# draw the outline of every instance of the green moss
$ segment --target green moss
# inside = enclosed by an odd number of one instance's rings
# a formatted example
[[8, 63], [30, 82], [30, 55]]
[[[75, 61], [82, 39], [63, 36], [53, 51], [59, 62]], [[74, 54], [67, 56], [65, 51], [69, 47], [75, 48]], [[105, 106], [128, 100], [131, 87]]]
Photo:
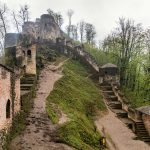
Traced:
[[59, 117], [55, 110], [55, 109], [52, 104], [48, 104], [46, 107], [46, 108], [48, 115], [52, 122], [53, 123], [55, 124], [56, 123], [59, 121]]
[[47, 99], [47, 108], [48, 113], [52, 113], [53, 114], [49, 114], [50, 118], [55, 122], [55, 119], [57, 115], [55, 110], [50, 107], [48, 107], [50, 103], [54, 103], [58, 105], [67, 115], [68, 116], [70, 121], [63, 125], [58, 132], [60, 139], [65, 143], [74, 147], [78, 149], [86, 150], [95, 149], [95, 150], [99, 149], [99, 142], [100, 135], [99, 133], [95, 131], [94, 121], [93, 120], [93, 116], [95, 116], [96, 112], [96, 110], [105, 110], [106, 108], [102, 100], [102, 96], [101, 96], [98, 88], [87, 76], [91, 73], [87, 66], [84, 66], [77, 61], [69, 60], [64, 66], [64, 72], [63, 70], [64, 75], [55, 85], [54, 89], [51, 93]]

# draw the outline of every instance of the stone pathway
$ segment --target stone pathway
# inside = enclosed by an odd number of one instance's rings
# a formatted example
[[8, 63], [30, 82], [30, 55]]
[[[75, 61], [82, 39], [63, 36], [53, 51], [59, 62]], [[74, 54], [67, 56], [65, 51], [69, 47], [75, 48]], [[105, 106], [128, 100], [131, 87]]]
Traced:
[[[34, 104], [33, 109], [27, 119], [27, 126], [24, 132], [13, 140], [10, 146], [10, 150], [71, 150], [73, 149], [64, 144], [57, 143], [53, 142], [52, 136], [51, 136], [59, 127], [59, 125], [53, 125], [49, 119], [45, 109], [46, 103], [46, 99], [47, 97], [53, 89], [53, 87], [56, 81], [60, 79], [62, 76], [60, 69], [59, 69], [63, 63], [61, 63], [57, 66], [52, 65], [48, 65], [42, 70], [39, 81], [39, 87], [38, 89], [36, 98], [34, 100]], [[63, 114], [65, 118], [61, 118], [61, 123], [65, 121], [66, 121], [66, 116]]]

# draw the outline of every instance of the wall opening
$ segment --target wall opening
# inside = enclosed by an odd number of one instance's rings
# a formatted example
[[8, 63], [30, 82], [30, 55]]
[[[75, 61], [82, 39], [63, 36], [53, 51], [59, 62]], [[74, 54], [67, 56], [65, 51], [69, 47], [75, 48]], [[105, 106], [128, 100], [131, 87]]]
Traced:
[[8, 100], [6, 106], [6, 118], [10, 118], [10, 100]]
[[28, 50], [27, 53], [28, 58], [31, 58], [31, 50]]

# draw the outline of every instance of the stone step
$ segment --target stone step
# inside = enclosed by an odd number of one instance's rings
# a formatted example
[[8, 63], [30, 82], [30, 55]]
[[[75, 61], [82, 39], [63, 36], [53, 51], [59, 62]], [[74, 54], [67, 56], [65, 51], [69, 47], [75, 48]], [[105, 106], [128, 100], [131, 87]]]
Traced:
[[22, 87], [21, 90], [24, 91], [30, 91], [31, 88], [29, 87]]
[[114, 95], [114, 92], [111, 90], [106, 90], [108, 91], [103, 91], [103, 93], [105, 93], [109, 95]]
[[21, 90], [21, 96], [22, 96], [30, 92], [30, 90]]
[[150, 138], [144, 139], [142, 137], [142, 140], [146, 142], [150, 142]]
[[110, 90], [111, 92], [112, 88], [111, 86], [101, 86], [101, 89], [104, 91], [109, 91]]
[[21, 84], [21, 87], [32, 87], [34, 85], [32, 84]]
[[101, 86], [111, 86], [109, 83], [105, 82], [104, 82], [99, 85]]
[[113, 109], [121, 109], [121, 106], [113, 105], [114, 106], [110, 105], [109, 107]]
[[140, 137], [146, 137], [150, 138], [148, 134], [146, 133], [144, 134], [140, 134]]
[[123, 118], [127, 118], [128, 116], [127, 112], [123, 113], [117, 113], [117, 116]]
[[106, 98], [110, 101], [118, 101], [118, 97], [116, 96], [109, 96]]
[[146, 136], [147, 137], [140, 137], [144, 140], [150, 140], [150, 137]]
[[136, 122], [137, 125], [141, 125], [140, 124], [144, 125], [144, 123], [142, 122]]
[[136, 130], [140, 133], [147, 133], [148, 134], [147, 130], [145, 129], [141, 129], [143, 130]]
[[34, 82], [34, 80], [21, 80], [21, 84], [33, 84]]
[[121, 102], [117, 101], [110, 101], [109, 100], [108, 105], [122, 105]]
[[23, 76], [27, 78], [28, 77], [34, 77], [35, 79], [36, 75], [30, 74], [26, 74]]

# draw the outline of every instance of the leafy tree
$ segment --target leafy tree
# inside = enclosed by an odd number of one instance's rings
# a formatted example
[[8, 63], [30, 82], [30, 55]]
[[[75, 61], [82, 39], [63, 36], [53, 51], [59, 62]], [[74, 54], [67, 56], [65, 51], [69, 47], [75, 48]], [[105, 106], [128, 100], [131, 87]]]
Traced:
[[85, 28], [86, 39], [87, 43], [92, 44], [94, 43], [94, 39], [96, 34], [95, 28], [92, 24], [88, 23], [86, 23]]

